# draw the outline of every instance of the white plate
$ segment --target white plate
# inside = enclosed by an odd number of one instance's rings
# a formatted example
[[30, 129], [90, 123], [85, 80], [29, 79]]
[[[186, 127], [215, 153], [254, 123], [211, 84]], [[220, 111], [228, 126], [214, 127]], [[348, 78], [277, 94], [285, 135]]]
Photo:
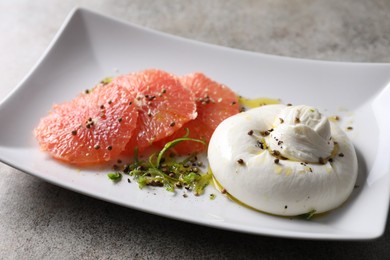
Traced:
[[[370, 239], [378, 237], [384, 232], [389, 204], [390, 170], [390, 88], [388, 84], [390, 77], [390, 64], [364, 64], [327, 62], [295, 59], [259, 54], [210, 45], [176, 37], [142, 28], [81, 9], [77, 9], [71, 13], [52, 43], [36, 66], [16, 89], [0, 106], [0, 155], [1, 161], [28, 173], [63, 187], [114, 203], [152, 213], [209, 226], [249, 233], [298, 238], [329, 239]], [[181, 190], [175, 195], [160, 189], [139, 190], [135, 183], [129, 184], [125, 180], [115, 185], [107, 179], [106, 170], [78, 170], [59, 163], [40, 151], [32, 133], [40, 118], [45, 115], [53, 104], [72, 99], [77, 93], [92, 86], [106, 76], [141, 70], [148, 68], [158, 68], [178, 74], [200, 71], [218, 81], [225, 83], [243, 96], [281, 98], [284, 102], [296, 104], [304, 103], [318, 107], [329, 115], [340, 114], [344, 125], [352, 125], [355, 129], [349, 132], [358, 153], [359, 167], [358, 185], [351, 197], [343, 206], [329, 213], [308, 221], [298, 218], [283, 218], [255, 212], [230, 201], [223, 196], [218, 194], [215, 200], [210, 200], [208, 194], [217, 192], [210, 186], [205, 196], [183, 198]]]

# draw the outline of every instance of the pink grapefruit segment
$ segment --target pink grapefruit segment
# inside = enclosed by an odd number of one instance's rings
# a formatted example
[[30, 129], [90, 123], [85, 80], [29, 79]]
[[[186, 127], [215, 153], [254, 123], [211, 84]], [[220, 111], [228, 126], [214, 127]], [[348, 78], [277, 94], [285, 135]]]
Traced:
[[[181, 83], [192, 92], [194, 93], [197, 107], [198, 116], [194, 119], [183, 125], [183, 127], [172, 135], [160, 142], [160, 146], [164, 145], [167, 142], [183, 136], [186, 132], [185, 128], [188, 128], [190, 132], [189, 137], [204, 140], [207, 144], [216, 127], [225, 119], [239, 112], [238, 97], [231, 89], [224, 85], [216, 82], [201, 73], [191, 73], [180, 78]], [[181, 155], [202, 152], [206, 151], [207, 146], [193, 142], [183, 142], [174, 147], [174, 150]]]
[[137, 93], [135, 102], [138, 109], [137, 134], [132, 137], [128, 144], [126, 149], [128, 153], [132, 153], [135, 147], [142, 151], [156, 142], [172, 134], [180, 128], [187, 122], [195, 118], [197, 114], [194, 96], [191, 91], [183, 87], [181, 83], [177, 77], [169, 73], [160, 70], [151, 69], [114, 78], [113, 83], [126, 87], [132, 92]]
[[94, 164], [106, 162], [115, 158], [124, 150], [127, 143], [131, 137], [136, 126], [137, 116], [137, 109], [134, 104], [134, 93], [123, 87], [113, 84], [109, 84], [104, 86], [100, 85], [94, 88], [90, 93], [81, 94], [72, 101], [54, 106], [47, 117], [42, 118], [34, 132], [42, 150], [48, 151], [54, 157], [60, 160], [73, 164]]

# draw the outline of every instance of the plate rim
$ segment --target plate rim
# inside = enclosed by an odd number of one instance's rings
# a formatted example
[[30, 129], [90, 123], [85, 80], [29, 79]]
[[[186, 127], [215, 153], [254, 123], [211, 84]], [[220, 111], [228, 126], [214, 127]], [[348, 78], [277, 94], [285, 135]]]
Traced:
[[[5, 97], [0, 103], [0, 109], [5, 106], [10, 99], [25, 83], [34, 73], [60, 39], [61, 36], [76, 14], [85, 12], [97, 16], [129, 26], [134, 27], [140, 30], [160, 36], [191, 43], [200, 44], [206, 47], [210, 47], [243, 53], [268, 57], [285, 60], [289, 60], [305, 62], [311, 62], [323, 64], [345, 64], [351, 66], [381, 66], [390, 67], [390, 63], [342, 62], [338, 61], [316, 60], [282, 56], [261, 53], [244, 50], [236, 49], [224, 46], [220, 46], [174, 35], [144, 27], [112, 17], [81, 7], [75, 7], [67, 16], [54, 36], [50, 43], [41, 56], [29, 71], [23, 78]], [[93, 194], [45, 177], [24, 169], [20, 166], [16, 165], [12, 162], [0, 158], [0, 161], [10, 166], [23, 172], [53, 184], [94, 198], [112, 203], [129, 208], [152, 214], [195, 224], [232, 231], [256, 235], [261, 235], [275, 237], [281, 237], [299, 239], [328, 240], [363, 240], [374, 239], [382, 236], [385, 231], [385, 225], [380, 232], [362, 237], [352, 237], [349, 235], [345, 236], [341, 235], [336, 237], [334, 235], [327, 237], [323, 235], [317, 236], [313, 233], [303, 233], [297, 236], [297, 232], [293, 232], [280, 234], [276, 234], [272, 231], [259, 233], [248, 228], [244, 230], [234, 227], [229, 227], [216, 223], [211, 224], [204, 221], [198, 222], [181, 217], [177, 217], [163, 213], [140, 208], [136, 206], [124, 204], [109, 198], [104, 197], [100, 194]], [[389, 207], [386, 208], [388, 212]]]

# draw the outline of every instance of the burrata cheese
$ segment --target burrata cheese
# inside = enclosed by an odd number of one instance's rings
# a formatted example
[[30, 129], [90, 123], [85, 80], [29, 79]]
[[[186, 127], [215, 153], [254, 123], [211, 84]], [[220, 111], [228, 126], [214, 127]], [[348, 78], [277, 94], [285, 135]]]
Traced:
[[331, 122], [315, 108], [304, 105], [297, 106], [275, 105], [268, 105], [249, 110], [226, 119], [217, 127], [210, 141], [208, 149], [208, 158], [210, 167], [217, 182], [232, 196], [241, 202], [258, 210], [277, 215], [290, 216], [304, 214], [309, 212], [322, 213], [333, 209], [341, 205], [350, 195], [355, 184], [358, 170], [356, 154], [353, 145], [347, 136], [336, 124]]

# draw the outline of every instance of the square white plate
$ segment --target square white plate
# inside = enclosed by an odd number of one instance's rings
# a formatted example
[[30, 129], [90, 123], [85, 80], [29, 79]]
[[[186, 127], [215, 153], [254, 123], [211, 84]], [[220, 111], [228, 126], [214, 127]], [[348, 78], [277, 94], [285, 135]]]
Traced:
[[[329, 239], [374, 239], [384, 232], [388, 212], [390, 189], [390, 89], [388, 85], [390, 77], [390, 64], [363, 64], [327, 62], [295, 59], [254, 53], [205, 44], [157, 32], [112, 19], [83, 9], [75, 9], [69, 16], [48, 49], [36, 66], [0, 106], [0, 160], [23, 171], [60, 186], [104, 200], [151, 213], [209, 226], [249, 233], [296, 238]], [[354, 128], [349, 134], [358, 152], [359, 168], [358, 186], [348, 201], [341, 207], [331, 212], [308, 221], [298, 218], [282, 218], [253, 211], [230, 201], [210, 186], [204, 196], [183, 198], [183, 190], [174, 195], [161, 189], [139, 189], [136, 183], [124, 181], [114, 184], [106, 178], [107, 170], [79, 170], [59, 163], [40, 151], [32, 133], [40, 118], [46, 115], [52, 105], [74, 98], [79, 92], [92, 86], [105, 77], [140, 70], [148, 68], [157, 68], [181, 75], [199, 70], [217, 81], [224, 83], [241, 95], [249, 97], [266, 97], [279, 98], [286, 103], [314, 105], [329, 115], [341, 115], [343, 127], [351, 124]], [[209, 200], [209, 193], [218, 194], [215, 200]]]

